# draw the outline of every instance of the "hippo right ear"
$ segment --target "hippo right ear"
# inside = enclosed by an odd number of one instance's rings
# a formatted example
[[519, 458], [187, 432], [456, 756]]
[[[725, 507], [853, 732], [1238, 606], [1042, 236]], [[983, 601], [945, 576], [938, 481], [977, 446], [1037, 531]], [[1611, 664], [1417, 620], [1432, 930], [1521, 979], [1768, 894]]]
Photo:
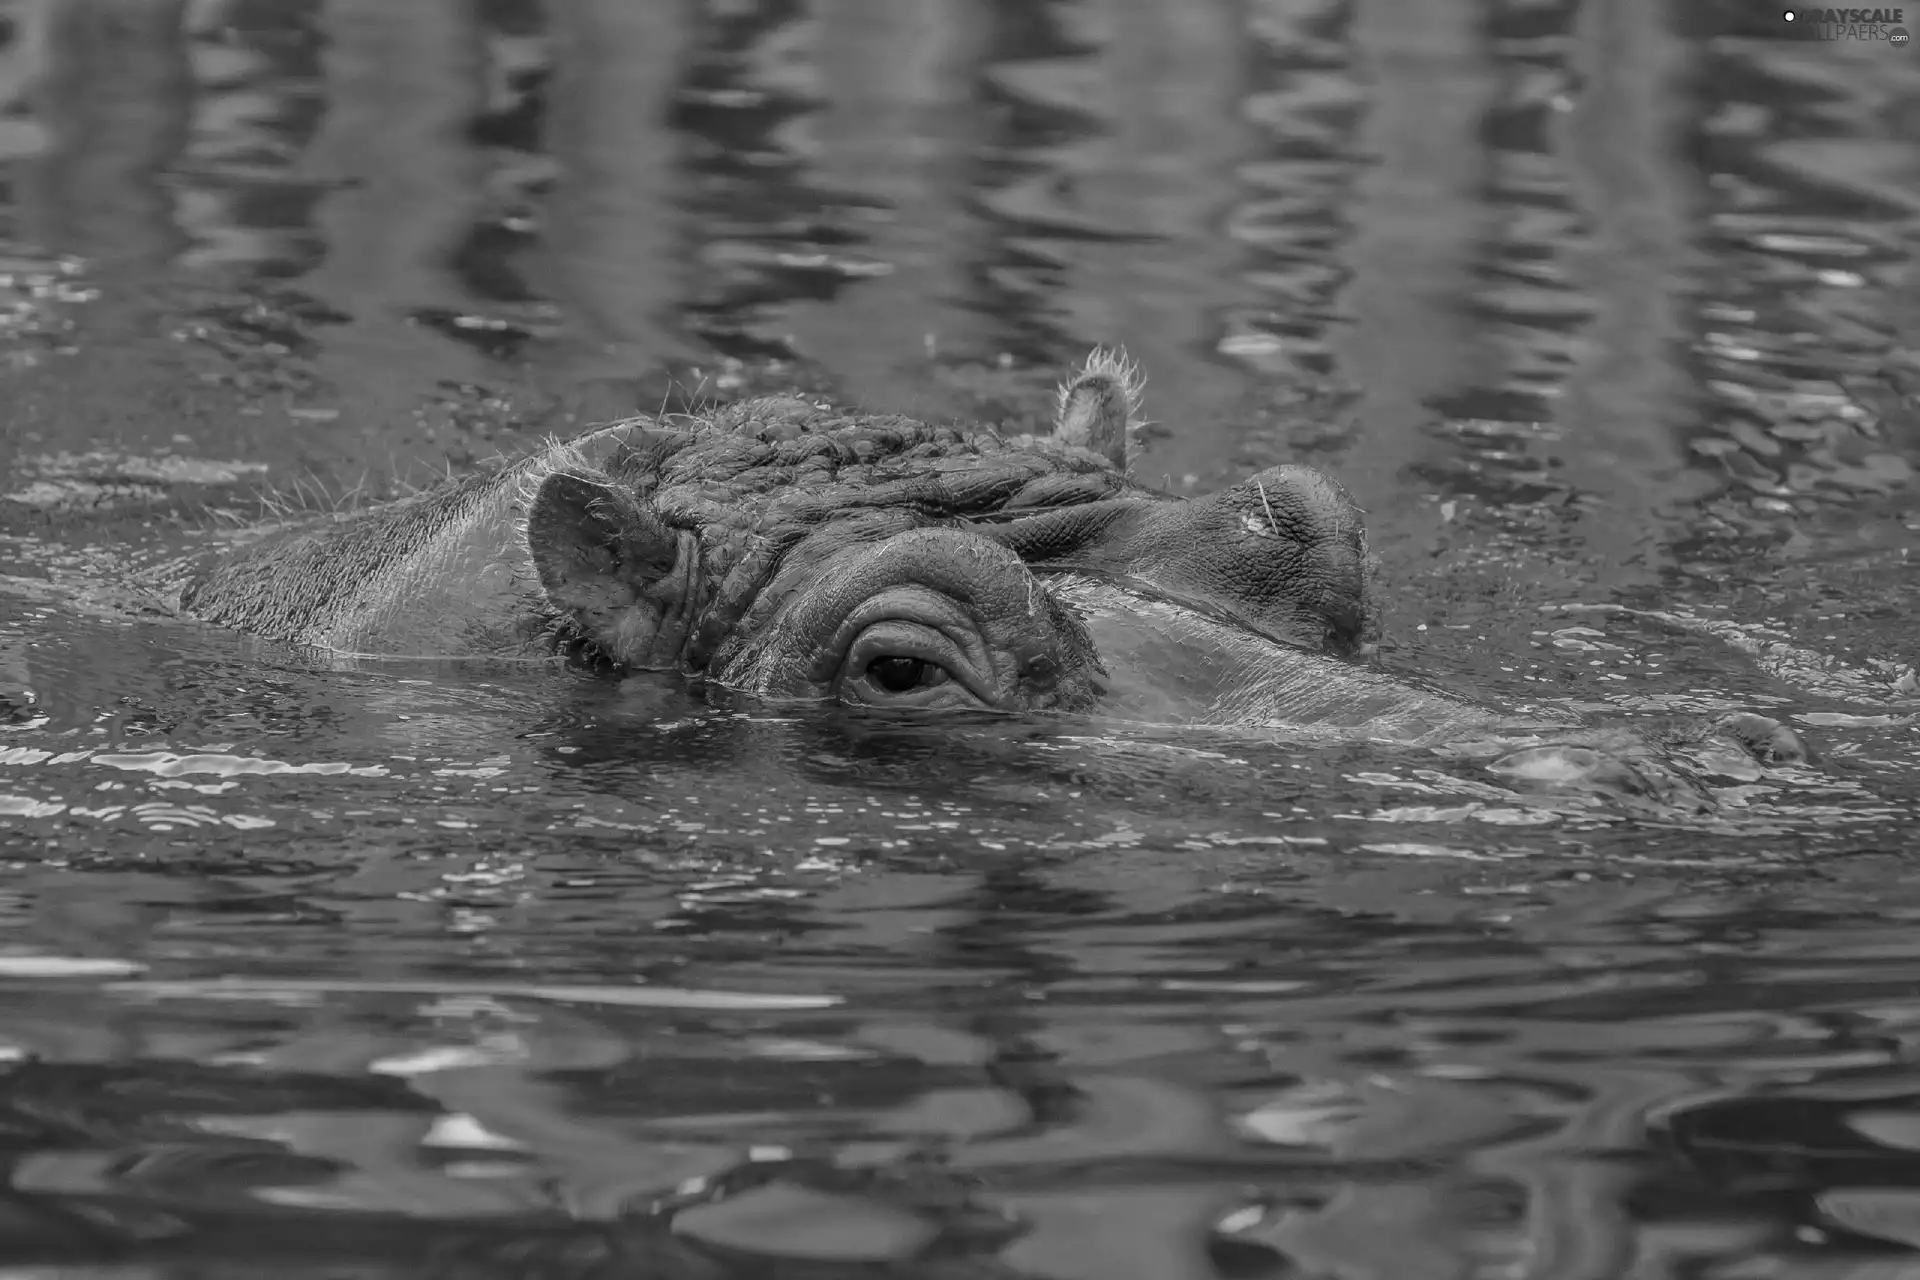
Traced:
[[676, 602], [651, 598], [648, 590], [673, 574], [679, 550], [679, 536], [625, 491], [601, 480], [557, 472], [544, 477], [531, 499], [526, 527], [528, 549], [549, 603], [616, 662], [635, 666], [649, 665], [664, 610]]
[[1075, 375], [1059, 388], [1052, 434], [1058, 439], [1090, 449], [1124, 472], [1128, 463], [1129, 431], [1135, 426], [1145, 381], [1138, 368], [1123, 351], [1095, 348]]

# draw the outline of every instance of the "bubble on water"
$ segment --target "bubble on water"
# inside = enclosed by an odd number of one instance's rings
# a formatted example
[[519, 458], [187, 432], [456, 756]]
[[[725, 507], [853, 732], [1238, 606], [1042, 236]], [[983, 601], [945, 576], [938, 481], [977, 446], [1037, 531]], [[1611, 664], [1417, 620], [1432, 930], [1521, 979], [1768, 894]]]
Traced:
[[122, 995], [152, 998], [251, 1000], [311, 1004], [329, 996], [360, 995], [443, 997], [454, 995], [633, 1008], [655, 1008], [747, 1012], [792, 1012], [833, 1008], [845, 1002], [840, 995], [739, 991], [644, 985], [576, 985], [472, 981], [393, 981], [338, 979], [255, 979], [225, 977], [202, 980], [130, 980], [112, 984], [106, 989]]
[[15, 978], [29, 978], [127, 976], [145, 971], [146, 966], [136, 962], [112, 958], [29, 954], [0, 954], [0, 977]]
[[164, 777], [176, 777], [185, 774], [210, 774], [216, 776], [301, 774], [319, 775], [345, 775], [359, 777], [386, 777], [389, 771], [381, 765], [355, 767], [343, 762], [316, 762], [293, 764], [276, 760], [209, 753], [184, 756], [165, 751], [146, 753], [104, 754], [92, 756], [93, 762], [118, 769], [151, 773]]
[[1854, 1231], [1880, 1239], [1920, 1247], [1920, 1192], [1898, 1188], [1848, 1187], [1821, 1192], [1814, 1201], [1826, 1217]]
[[2, 500], [45, 510], [81, 506], [96, 508], [118, 502], [158, 501], [181, 485], [213, 486], [230, 485], [267, 471], [265, 463], [213, 460], [167, 455], [147, 457], [104, 452], [80, 454], [64, 453], [25, 459], [19, 465], [23, 474], [34, 478], [27, 486], [0, 496]]
[[1545, 825], [1560, 822], [1564, 816], [1550, 811], [1534, 808], [1491, 807], [1477, 809], [1472, 815], [1473, 821], [1495, 825], [1518, 826], [1530, 826]]
[[673, 1231], [729, 1252], [822, 1262], [883, 1263], [903, 1261], [923, 1251], [939, 1234], [935, 1224], [919, 1215], [876, 1200], [820, 1191], [796, 1184], [774, 1182], [718, 1201], [685, 1209], [673, 1218]]
[[503, 1054], [497, 1046], [490, 1048], [471, 1045], [430, 1047], [406, 1054], [375, 1060], [367, 1065], [366, 1070], [371, 1074], [406, 1076], [426, 1074], [455, 1069], [511, 1064], [524, 1059], [524, 1051], [516, 1047]]
[[1475, 803], [1462, 806], [1441, 807], [1437, 806], [1404, 806], [1379, 810], [1368, 816], [1371, 821], [1398, 823], [1405, 822], [1456, 822], [1464, 820], [1473, 814], [1480, 806]]
[[65, 802], [36, 800], [30, 797], [9, 794], [0, 796], [0, 816], [37, 818], [56, 816], [67, 809]]
[[170, 830], [176, 827], [194, 828], [219, 822], [219, 815], [214, 811], [203, 806], [180, 807], [158, 801], [134, 805], [130, 812], [133, 816], [150, 827], [159, 830]]
[[525, 1144], [492, 1131], [479, 1119], [465, 1112], [438, 1116], [421, 1140], [421, 1145], [472, 1150], [489, 1150], [502, 1151], [527, 1149]]
[[1385, 842], [1364, 844], [1358, 847], [1365, 851], [1398, 856], [1429, 858], [1443, 858], [1485, 862], [1509, 860], [1525, 856], [1524, 852], [1514, 851], [1476, 850], [1459, 847], [1416, 842]]

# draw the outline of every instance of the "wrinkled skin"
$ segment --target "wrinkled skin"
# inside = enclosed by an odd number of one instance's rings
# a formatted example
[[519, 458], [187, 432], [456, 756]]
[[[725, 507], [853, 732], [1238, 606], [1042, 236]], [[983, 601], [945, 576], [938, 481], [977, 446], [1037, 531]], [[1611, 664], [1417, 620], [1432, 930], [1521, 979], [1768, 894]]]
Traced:
[[[1124, 360], [1098, 351], [1062, 390], [1051, 434], [1013, 439], [893, 416], [850, 414], [790, 397], [744, 401], [704, 418], [641, 419], [600, 430], [435, 494], [330, 523], [278, 532], [179, 579], [182, 610], [209, 621], [353, 655], [589, 656], [626, 669], [672, 669], [769, 700], [827, 701], [917, 712], [1095, 712], [1154, 722], [1330, 727], [1409, 742], [1437, 741], [1501, 727], [1489, 713], [1365, 666], [1379, 624], [1363, 516], [1340, 485], [1308, 467], [1276, 466], [1216, 494], [1184, 501], [1127, 478], [1128, 429], [1138, 409], [1138, 378]], [[1596, 746], [1555, 745], [1552, 757], [1513, 753], [1508, 774], [1549, 784], [1636, 767], [1613, 736], [1589, 734]], [[1770, 764], [1805, 756], [1789, 729], [1752, 715], [1697, 728]]]

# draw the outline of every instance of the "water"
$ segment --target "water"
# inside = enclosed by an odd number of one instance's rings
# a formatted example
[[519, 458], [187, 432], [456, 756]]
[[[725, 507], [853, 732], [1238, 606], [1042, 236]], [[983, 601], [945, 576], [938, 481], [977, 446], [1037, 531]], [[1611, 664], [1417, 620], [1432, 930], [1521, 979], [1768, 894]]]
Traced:
[[[762, 1276], [1816, 1278], [1920, 1277], [1920, 873], [1914, 867], [1920, 414], [1920, 52], [1874, 40], [1790, 41], [1760, 3], [873, 0], [635, 5], [622, 0], [9, 0], [0, 55], [0, 574], [0, 1055], [0, 1262], [19, 1276]], [[1638, 718], [1752, 708], [1795, 722], [1822, 755], [1818, 768], [1715, 778], [1720, 811], [1703, 816], [1526, 790], [1447, 754], [1279, 735], [1161, 734], [1076, 723], [929, 730], [705, 700], [670, 681], [419, 663], [334, 671], [289, 648], [134, 615], [126, 572], [291, 506], [348, 507], [595, 421], [693, 398], [799, 386], [876, 408], [1031, 425], [1062, 366], [1097, 341], [1123, 341], [1149, 372], [1150, 474], [1198, 492], [1286, 458], [1334, 470], [1368, 509], [1389, 599], [1389, 665], [1490, 703]]]

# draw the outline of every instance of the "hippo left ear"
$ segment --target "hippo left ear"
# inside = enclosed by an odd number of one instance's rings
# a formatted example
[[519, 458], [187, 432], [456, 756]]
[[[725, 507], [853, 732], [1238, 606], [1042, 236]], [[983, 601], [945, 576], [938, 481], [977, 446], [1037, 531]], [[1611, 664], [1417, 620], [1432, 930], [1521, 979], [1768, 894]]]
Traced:
[[603, 480], [556, 472], [543, 478], [532, 498], [525, 529], [528, 548], [548, 601], [613, 660], [628, 665], [649, 665], [663, 616], [676, 602], [649, 590], [672, 575], [678, 557], [679, 537], [629, 493]]

